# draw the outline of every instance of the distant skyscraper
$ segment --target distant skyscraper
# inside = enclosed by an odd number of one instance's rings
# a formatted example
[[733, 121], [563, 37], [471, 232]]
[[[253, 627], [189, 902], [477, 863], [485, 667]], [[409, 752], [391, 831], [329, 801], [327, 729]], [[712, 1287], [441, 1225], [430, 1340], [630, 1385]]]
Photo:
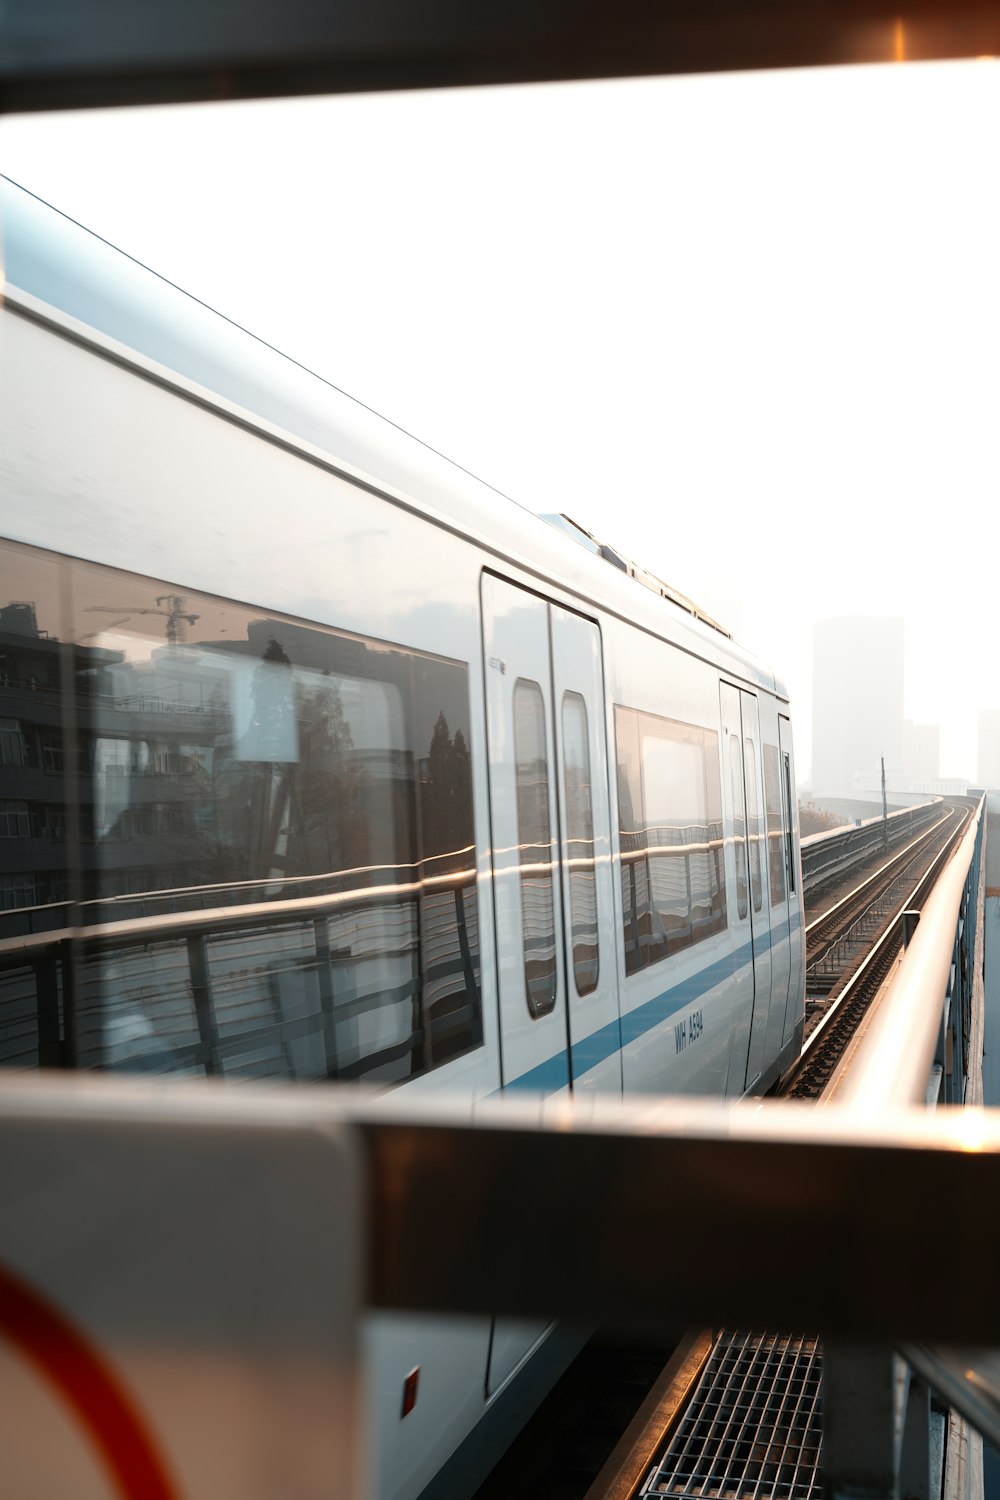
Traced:
[[903, 767], [903, 622], [898, 619], [871, 617], [845, 617], [816, 623], [814, 641], [813, 704], [813, 789], [821, 793], [844, 796], [858, 790], [876, 790], [880, 783], [881, 758], [885, 758], [887, 777], [899, 776]]
[[978, 741], [977, 776], [980, 787], [1000, 788], [1000, 709], [980, 710], [978, 717]]
[[940, 726], [917, 724], [910, 720], [904, 720], [903, 731], [903, 764], [905, 776], [911, 785], [919, 787], [939, 779], [940, 773]]

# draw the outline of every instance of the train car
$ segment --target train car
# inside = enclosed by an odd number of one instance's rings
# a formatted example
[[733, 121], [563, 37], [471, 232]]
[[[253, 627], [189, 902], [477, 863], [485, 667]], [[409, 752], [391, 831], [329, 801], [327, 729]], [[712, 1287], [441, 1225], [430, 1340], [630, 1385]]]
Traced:
[[[6, 288], [0, 319], [0, 469], [4, 496], [0, 581], [0, 1064], [313, 1082], [353, 1079], [418, 1092], [696, 1092], [734, 1098], [769, 1089], [799, 1049], [805, 1010], [802, 901], [789, 701], [779, 680], [683, 599], [569, 522], [537, 518], [10, 183], [1, 196]], [[564, 1358], [559, 1331], [522, 1323], [381, 1317], [366, 1331], [376, 1493], [409, 1500], [430, 1484], [457, 1493]], [[525, 1255], [559, 1253], [524, 1225]]]

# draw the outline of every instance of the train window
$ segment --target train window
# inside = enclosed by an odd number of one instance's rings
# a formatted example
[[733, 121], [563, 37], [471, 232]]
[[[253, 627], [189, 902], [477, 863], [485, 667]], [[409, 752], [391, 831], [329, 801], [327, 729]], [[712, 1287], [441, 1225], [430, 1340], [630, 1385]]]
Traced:
[[0, 549], [0, 796], [0, 1021], [0, 1065], [32, 1066], [58, 1061], [59, 1026], [58, 1009], [62, 980], [57, 963], [40, 966], [25, 957], [25, 937], [68, 924], [64, 906], [70, 887], [69, 853], [62, 837], [64, 820], [54, 815], [64, 799], [64, 775], [49, 756], [49, 766], [43, 764], [43, 739], [55, 748], [62, 721], [60, 681], [63, 624], [60, 566], [56, 558], [6, 542]]
[[721, 788], [718, 735], [713, 731], [616, 706], [616, 738], [619, 769], [619, 809], [626, 972], [631, 973], [724, 930], [727, 924]]
[[526, 999], [529, 1012], [535, 1019], [552, 1011], [555, 1005], [557, 989], [554, 902], [554, 876], [550, 830], [548, 760], [544, 700], [538, 683], [521, 677], [513, 687], [513, 712], [521, 903]]
[[790, 758], [787, 752], [782, 752], [784, 775], [783, 788], [784, 792], [785, 832], [786, 858], [789, 893], [794, 893], [796, 888], [795, 875], [795, 864], [793, 852], [793, 827], [792, 812], [793, 808], [790, 766]]
[[[59, 652], [73, 693], [71, 712], [61, 716], [58, 691], [0, 689], [38, 768], [23, 788], [32, 822], [19, 858], [45, 890], [42, 911], [25, 911], [27, 873], [0, 925], [0, 997], [9, 978], [22, 1006], [49, 1017], [41, 1027], [63, 1065], [306, 1079], [362, 1078], [390, 1083], [434, 1067], [482, 1041], [467, 668], [464, 664], [317, 626], [91, 565], [65, 562], [72, 575], [73, 617], [61, 647], [59, 618], [43, 611], [41, 592], [15, 639], [2, 638], [18, 679], [41, 675]], [[10, 940], [18, 933], [49, 931], [29, 977]], [[41, 1047], [16, 1057], [0, 1031], [0, 1061], [41, 1061]], [[72, 746], [59, 731], [61, 717], [76, 722]], [[69, 927], [84, 929], [82, 940], [63, 941]]]
[[742, 921], [747, 915], [748, 910], [743, 775], [739, 738], [733, 734], [730, 738], [730, 751], [735, 840], [738, 917]]
[[772, 906], [777, 905], [785, 900], [785, 861], [784, 834], [782, 816], [782, 795], [778, 747], [765, 743], [763, 747], [768, 863]]
[[593, 992], [597, 985], [599, 974], [598, 923], [587, 706], [582, 696], [574, 692], [565, 692], [563, 700], [563, 749], [566, 795], [566, 829], [574, 975], [577, 991], [581, 997]]
[[751, 895], [754, 912], [761, 912], [763, 902], [760, 841], [761, 833], [758, 800], [758, 790], [755, 749], [753, 741], [748, 736], [744, 741], [744, 761], [750, 865], [750, 875]]

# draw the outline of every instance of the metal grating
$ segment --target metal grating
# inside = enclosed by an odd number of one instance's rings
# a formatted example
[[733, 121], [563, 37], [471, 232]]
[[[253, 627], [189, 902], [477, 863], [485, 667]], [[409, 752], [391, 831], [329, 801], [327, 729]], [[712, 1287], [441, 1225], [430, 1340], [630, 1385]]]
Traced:
[[719, 1336], [690, 1401], [666, 1449], [639, 1492], [641, 1496], [669, 1496], [676, 1500], [819, 1500], [822, 1423], [821, 1394], [822, 1355], [818, 1340], [813, 1338], [724, 1332]]

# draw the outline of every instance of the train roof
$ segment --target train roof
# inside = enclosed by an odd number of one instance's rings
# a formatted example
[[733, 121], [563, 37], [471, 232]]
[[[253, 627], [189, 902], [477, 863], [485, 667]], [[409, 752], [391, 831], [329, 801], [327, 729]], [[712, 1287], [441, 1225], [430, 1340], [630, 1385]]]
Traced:
[[349, 478], [356, 478], [480, 543], [551, 585], [567, 590], [785, 697], [783, 685], [690, 600], [565, 517], [540, 518], [350, 396], [6, 178], [0, 177], [4, 284], [99, 337], [95, 339], [136, 355], [322, 454]]

